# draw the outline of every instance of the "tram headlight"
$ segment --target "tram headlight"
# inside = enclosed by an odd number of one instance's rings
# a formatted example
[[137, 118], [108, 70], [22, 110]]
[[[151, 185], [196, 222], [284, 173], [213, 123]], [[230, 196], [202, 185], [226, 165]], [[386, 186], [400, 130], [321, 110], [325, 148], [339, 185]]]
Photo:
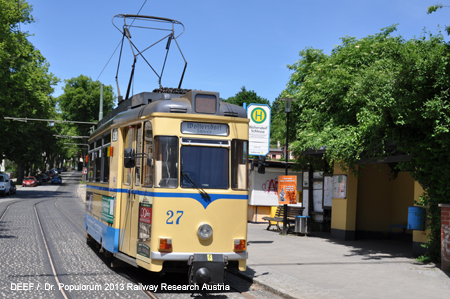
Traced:
[[213, 231], [211, 226], [208, 224], [203, 224], [199, 227], [198, 231], [198, 235], [200, 239], [204, 240], [209, 239], [212, 235]]

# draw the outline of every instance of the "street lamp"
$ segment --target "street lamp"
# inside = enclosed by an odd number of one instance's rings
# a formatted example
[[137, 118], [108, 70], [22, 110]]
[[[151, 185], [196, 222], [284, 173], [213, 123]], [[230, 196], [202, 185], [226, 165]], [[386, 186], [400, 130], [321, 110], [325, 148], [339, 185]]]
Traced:
[[[294, 98], [281, 98], [280, 100], [285, 102], [285, 112], [287, 116], [286, 127], [286, 135], [285, 156], [286, 160], [285, 169], [285, 175], [288, 175], [288, 159], [289, 161], [288, 146], [289, 126], [289, 115], [291, 111], [291, 104], [292, 102], [298, 100]], [[284, 204], [283, 223], [283, 229], [282, 233], [286, 235], [288, 230], [287, 225], [287, 204]]]

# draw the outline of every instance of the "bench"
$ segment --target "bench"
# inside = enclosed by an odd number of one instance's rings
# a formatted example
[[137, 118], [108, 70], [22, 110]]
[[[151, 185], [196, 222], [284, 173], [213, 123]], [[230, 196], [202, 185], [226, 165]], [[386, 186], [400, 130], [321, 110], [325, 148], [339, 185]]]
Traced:
[[396, 225], [392, 224], [394, 225], [390, 225], [389, 230], [390, 233], [392, 233], [396, 234], [400, 232], [393, 232], [392, 229], [393, 227], [402, 228], [403, 230], [403, 234], [405, 234], [407, 227], [407, 225]]
[[[271, 226], [273, 225], [272, 222], [276, 222], [276, 226], [278, 231], [282, 231], [279, 225], [280, 222], [283, 223], [284, 209], [284, 205], [279, 205], [281, 206], [278, 206], [274, 217], [269, 217], [267, 216], [262, 218], [263, 220], [267, 220], [269, 224], [269, 225], [266, 230], [270, 230]], [[298, 216], [302, 216], [303, 211], [305, 207], [299, 207], [287, 206], [287, 219], [288, 231], [291, 230], [291, 224], [295, 224], [295, 217]]]

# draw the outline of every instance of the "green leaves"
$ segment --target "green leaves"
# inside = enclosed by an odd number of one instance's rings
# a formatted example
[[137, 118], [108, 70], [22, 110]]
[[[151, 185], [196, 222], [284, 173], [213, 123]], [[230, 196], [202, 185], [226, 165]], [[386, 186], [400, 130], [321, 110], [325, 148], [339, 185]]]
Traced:
[[[89, 77], [82, 75], [67, 80], [65, 80], [64, 93], [57, 98], [58, 109], [62, 112], [61, 117], [68, 120], [88, 122], [98, 121], [100, 108], [100, 103], [101, 81], [94, 81]], [[104, 116], [113, 109], [114, 102], [114, 98], [112, 86], [108, 85], [103, 87], [103, 110]], [[86, 135], [86, 126], [80, 126], [78, 131], [79, 135]]]
[[4, 137], [0, 146], [0, 153], [10, 160], [23, 165], [42, 162], [42, 154], [54, 148], [55, 140], [47, 137], [54, 134], [45, 122], [30, 122], [24, 123], [5, 120], [5, 116], [11, 117], [47, 119], [54, 114], [55, 101], [50, 96], [53, 91], [53, 86], [60, 80], [49, 72], [49, 64], [39, 51], [28, 40], [29, 33], [20, 31], [19, 23], [30, 23], [34, 21], [31, 15], [31, 6], [25, 1], [0, 0], [0, 91], [0, 130]]
[[405, 40], [400, 36], [395, 37], [390, 35], [397, 28], [393, 25], [384, 29], [380, 33], [360, 39], [349, 37], [342, 38], [342, 44], [335, 47], [329, 56], [319, 50], [308, 48], [300, 52], [300, 59], [288, 68], [293, 71], [287, 86], [281, 96], [297, 98], [293, 113], [297, 141], [293, 143], [294, 151], [300, 153], [306, 150], [327, 147], [326, 158], [329, 163], [336, 161], [349, 165], [356, 163], [359, 159], [392, 155], [396, 152], [412, 155], [414, 160], [398, 164], [397, 171], [410, 171], [414, 178], [426, 188], [429, 205], [435, 207], [439, 203], [450, 202], [450, 198], [443, 196], [450, 192], [448, 181], [441, 178], [450, 178], [450, 169], [442, 166], [450, 161], [450, 131], [450, 87], [450, 48], [441, 35], [433, 35], [424, 32], [419, 38]]
[[237, 105], [242, 107], [245, 102], [248, 105], [252, 103], [261, 104], [266, 104], [270, 106], [270, 102], [266, 99], [259, 96], [258, 96], [256, 92], [252, 90], [247, 90], [244, 85], [239, 92], [234, 96], [227, 99], [224, 101], [226, 102]]

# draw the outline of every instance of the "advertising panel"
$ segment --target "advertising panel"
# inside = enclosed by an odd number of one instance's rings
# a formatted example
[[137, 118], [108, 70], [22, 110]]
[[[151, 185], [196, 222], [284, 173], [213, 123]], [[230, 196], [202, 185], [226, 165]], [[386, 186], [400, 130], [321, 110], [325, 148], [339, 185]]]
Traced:
[[287, 175], [289, 176], [279, 176], [278, 183], [278, 191], [279, 203], [280, 205], [285, 204], [296, 204], [297, 202], [297, 176], [295, 175], [291, 176]]

